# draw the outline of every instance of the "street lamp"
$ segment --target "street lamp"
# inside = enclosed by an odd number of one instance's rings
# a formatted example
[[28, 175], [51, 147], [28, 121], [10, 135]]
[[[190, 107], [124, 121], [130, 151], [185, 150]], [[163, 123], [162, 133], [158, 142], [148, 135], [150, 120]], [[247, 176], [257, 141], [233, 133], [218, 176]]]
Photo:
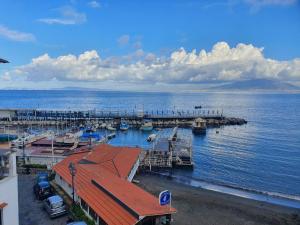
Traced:
[[76, 174], [77, 171], [76, 170], [75, 164], [72, 162], [70, 162], [69, 166], [69, 170], [72, 177], [72, 202], [73, 206], [75, 202], [74, 195], [74, 178]]

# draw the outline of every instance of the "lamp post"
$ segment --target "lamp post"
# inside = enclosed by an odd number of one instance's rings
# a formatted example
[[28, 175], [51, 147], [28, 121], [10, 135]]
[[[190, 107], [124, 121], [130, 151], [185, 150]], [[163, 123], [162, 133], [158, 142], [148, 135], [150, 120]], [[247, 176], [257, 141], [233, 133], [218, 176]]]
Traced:
[[72, 177], [72, 202], [73, 206], [75, 202], [74, 195], [74, 178], [76, 174], [77, 171], [76, 170], [75, 164], [72, 162], [70, 162], [69, 166], [69, 170]]

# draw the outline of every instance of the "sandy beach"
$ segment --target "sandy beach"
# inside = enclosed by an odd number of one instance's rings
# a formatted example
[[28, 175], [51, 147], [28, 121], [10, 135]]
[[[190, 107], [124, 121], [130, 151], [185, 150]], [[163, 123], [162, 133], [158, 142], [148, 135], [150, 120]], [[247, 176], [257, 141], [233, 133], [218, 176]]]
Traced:
[[139, 185], [143, 188], [155, 195], [158, 196], [159, 192], [166, 189], [172, 191], [172, 206], [176, 208], [178, 211], [173, 217], [173, 225], [179, 225], [232, 225], [277, 225], [281, 224], [288, 225], [300, 225], [300, 210], [275, 205], [225, 194], [193, 187], [178, 183], [163, 177], [155, 176], [157, 175], [141, 174], [134, 179], [140, 181]]

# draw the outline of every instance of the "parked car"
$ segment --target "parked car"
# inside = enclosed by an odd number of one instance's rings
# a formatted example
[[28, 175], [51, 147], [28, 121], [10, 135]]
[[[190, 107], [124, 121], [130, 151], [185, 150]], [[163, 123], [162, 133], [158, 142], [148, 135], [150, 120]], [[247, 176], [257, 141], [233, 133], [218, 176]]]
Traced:
[[79, 221], [75, 222], [73, 222], [66, 224], [69, 225], [88, 225], [83, 221]]
[[67, 212], [66, 207], [62, 198], [58, 195], [53, 195], [55, 196], [48, 197], [48, 198], [44, 200], [44, 208], [52, 219], [53, 218], [63, 215], [68, 213]]
[[33, 189], [37, 199], [39, 200], [43, 200], [53, 195], [53, 191], [48, 181], [42, 181], [34, 185]]
[[38, 183], [44, 181], [49, 181], [49, 178], [48, 173], [38, 173], [36, 177], [36, 182]]

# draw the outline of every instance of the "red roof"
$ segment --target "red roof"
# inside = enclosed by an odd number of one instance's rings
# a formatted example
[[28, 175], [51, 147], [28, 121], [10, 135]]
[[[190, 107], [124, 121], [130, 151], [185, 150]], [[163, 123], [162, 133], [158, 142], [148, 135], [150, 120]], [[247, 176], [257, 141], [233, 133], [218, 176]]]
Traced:
[[136, 224], [141, 217], [147, 216], [164, 215], [174, 213], [175, 209], [168, 206], [160, 206], [157, 198], [127, 180], [129, 174], [137, 160], [141, 151], [139, 148], [117, 147], [103, 144], [94, 147], [92, 151], [86, 152], [82, 152], [71, 155], [53, 167], [53, 168], [67, 183], [71, 184], [71, 176], [68, 167], [70, 162], [75, 163], [77, 170], [75, 178], [75, 189], [77, 194], [108, 224], [120, 225], [121, 224]]

